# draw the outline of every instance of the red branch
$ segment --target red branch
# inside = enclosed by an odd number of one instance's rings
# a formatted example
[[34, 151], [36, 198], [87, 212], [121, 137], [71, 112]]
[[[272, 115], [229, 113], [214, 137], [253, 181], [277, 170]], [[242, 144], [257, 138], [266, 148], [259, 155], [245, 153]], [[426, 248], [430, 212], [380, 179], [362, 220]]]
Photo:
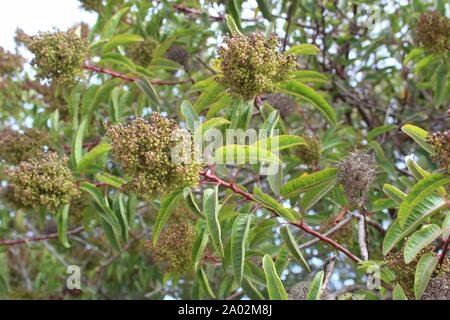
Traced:
[[[87, 63], [83, 65], [84, 69], [98, 73], [109, 75], [113, 77], [114, 78], [118, 78], [129, 82], [133, 82], [139, 79], [140, 78], [125, 75], [110, 69], [104, 68], [99, 66], [91, 65]], [[155, 79], [157, 80], [152, 80], [149, 82], [153, 85], [175, 85], [182, 84], [192, 81], [189, 79], [177, 81], [167, 81], [159, 80]]]
[[449, 249], [450, 243], [450, 235], [444, 243], [443, 246], [443, 250], [440, 257], [439, 262], [439, 264], [443, 264], [443, 263], [448, 252], [450, 248]]
[[[243, 196], [246, 200], [251, 201], [258, 203], [254, 197], [249, 193], [241, 189], [234, 183], [230, 183], [223, 180], [216, 176], [212, 168], [209, 168], [204, 171], [200, 172], [200, 175], [206, 178], [201, 182], [205, 184], [211, 182], [218, 186], [222, 186], [231, 190], [236, 194]], [[297, 223], [289, 222], [290, 224], [299, 228], [305, 232], [331, 245], [349, 257], [353, 261], [357, 263], [362, 261], [348, 250], [330, 238], [314, 230], [309, 226], [302, 221]], [[278, 213], [273, 210], [269, 209], [269, 210], [278, 216]]]
[[[49, 240], [58, 238], [58, 234], [57, 233], [53, 233], [53, 234], [44, 235], [42, 236], [30, 237], [18, 240], [4, 240], [0, 241], [0, 246], [10, 246], [24, 244], [31, 242], [35, 242]], [[84, 227], [79, 227], [77, 228], [67, 232], [67, 235], [73, 235], [78, 234], [84, 231]]]

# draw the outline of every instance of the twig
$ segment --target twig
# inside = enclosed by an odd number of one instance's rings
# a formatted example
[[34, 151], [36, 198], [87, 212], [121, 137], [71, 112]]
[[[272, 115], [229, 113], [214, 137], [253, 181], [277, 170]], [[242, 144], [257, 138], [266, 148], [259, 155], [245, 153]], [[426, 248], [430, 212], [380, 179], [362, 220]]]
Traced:
[[358, 229], [358, 239], [361, 255], [364, 261], [368, 261], [369, 257], [366, 240], [366, 227], [365, 218], [364, 214], [359, 216]]
[[334, 255], [330, 258], [330, 260], [327, 266], [326, 267], [326, 276], [321, 289], [320, 295], [321, 297], [328, 286], [332, 276], [334, 270], [335, 262], [336, 259]]
[[[26, 244], [30, 242], [36, 242], [50, 240], [59, 238], [57, 233], [53, 233], [53, 234], [44, 235], [42, 236], [30, 237], [18, 240], [4, 240], [0, 241], [0, 246], [11, 246], [15, 245]], [[77, 228], [67, 232], [68, 236], [76, 234], [78, 234], [84, 231], [84, 227], [79, 227]]]

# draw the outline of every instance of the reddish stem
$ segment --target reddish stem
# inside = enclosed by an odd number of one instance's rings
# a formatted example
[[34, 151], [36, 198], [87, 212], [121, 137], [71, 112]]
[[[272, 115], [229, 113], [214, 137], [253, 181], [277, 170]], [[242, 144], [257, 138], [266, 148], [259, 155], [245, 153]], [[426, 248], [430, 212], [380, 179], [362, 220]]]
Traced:
[[[239, 188], [235, 183], [231, 183], [224, 181], [215, 175], [211, 167], [203, 171], [199, 174], [204, 177], [203, 183], [206, 183], [208, 179], [218, 186], [222, 186], [231, 190], [235, 193], [243, 196], [246, 200], [251, 201], [258, 203], [254, 197], [249, 193]], [[290, 224], [299, 228], [305, 232], [331, 245], [349, 257], [353, 261], [357, 263], [362, 261], [348, 250], [330, 238], [314, 230], [309, 226], [302, 221], [298, 223], [290, 222]], [[273, 213], [278, 216], [278, 213], [268, 208]]]
[[443, 263], [448, 252], [450, 248], [449, 249], [450, 243], [450, 235], [444, 243], [443, 246], [443, 251], [441, 255], [439, 260], [439, 264], [443, 264]]

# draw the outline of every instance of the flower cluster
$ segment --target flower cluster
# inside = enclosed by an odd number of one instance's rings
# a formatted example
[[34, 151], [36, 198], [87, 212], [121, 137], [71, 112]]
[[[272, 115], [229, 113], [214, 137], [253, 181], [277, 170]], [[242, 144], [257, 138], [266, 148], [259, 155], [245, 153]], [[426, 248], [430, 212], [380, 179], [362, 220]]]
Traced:
[[308, 165], [315, 166], [319, 163], [321, 156], [321, 152], [322, 144], [320, 140], [316, 136], [311, 133], [306, 133], [308, 134], [303, 135], [304, 141], [305, 139], [306, 144], [298, 146], [296, 149], [296, 155], [301, 159], [303, 163]]
[[37, 68], [37, 77], [41, 79], [47, 79], [60, 84], [72, 84], [78, 77], [82, 76], [82, 68], [88, 52], [88, 44], [86, 40], [78, 36], [74, 28], [65, 32], [56, 30], [55, 32], [40, 32], [38, 35], [26, 38], [25, 43], [30, 51], [36, 56], [31, 63]]
[[238, 34], [234, 34], [230, 37], [225, 38], [225, 46], [219, 47], [220, 64], [223, 75], [216, 80], [224, 85], [233, 96], [242, 97], [246, 99], [250, 99], [262, 93], [269, 93], [275, 91], [276, 83], [285, 79], [290, 73], [296, 69], [297, 64], [294, 56], [285, 54], [278, 52], [279, 40], [276, 34], [271, 34], [267, 39], [263, 34], [255, 33], [249, 36]]
[[139, 42], [133, 43], [128, 49], [128, 56], [138, 65], [146, 67], [151, 61], [153, 57], [153, 53], [158, 45], [156, 41], [151, 39], [147, 39], [147, 40]]
[[432, 160], [436, 163], [442, 168], [450, 171], [450, 130], [443, 132], [437, 132], [429, 134], [427, 138], [427, 142], [433, 146], [434, 152], [433, 157], [432, 155]]
[[44, 131], [37, 129], [26, 129], [22, 132], [16, 131], [10, 128], [7, 128], [0, 130], [0, 160], [2, 160], [9, 164], [17, 165], [21, 162], [37, 156], [44, 151], [44, 149], [50, 142], [48, 134]]
[[56, 153], [45, 153], [41, 157], [32, 159], [26, 162], [21, 162], [19, 166], [9, 168], [4, 172], [9, 184], [10, 199], [13, 199], [18, 206], [26, 208], [36, 208], [43, 207], [51, 211], [55, 211], [62, 205], [68, 204], [74, 199], [78, 198], [80, 193], [78, 189], [74, 178], [70, 170], [67, 165], [68, 160], [67, 157], [60, 158]]
[[152, 113], [149, 122], [139, 117], [126, 127], [120, 124], [109, 126], [106, 134], [112, 141], [113, 156], [121, 165], [126, 174], [132, 178], [125, 186], [127, 193], [153, 197], [166, 192], [170, 192], [182, 187], [198, 185], [199, 179], [198, 172], [202, 169], [191, 134], [181, 129], [175, 121], [167, 119], [156, 113]]
[[416, 32], [416, 40], [419, 46], [423, 47], [427, 49], [431, 52], [437, 54], [443, 53], [447, 52], [450, 40], [450, 20], [446, 17], [442, 16], [437, 12], [429, 12], [421, 15], [418, 22]]
[[286, 118], [291, 115], [297, 110], [298, 106], [297, 102], [293, 99], [290, 97], [283, 94], [270, 94], [267, 99], [267, 101], [269, 104], [280, 112], [281, 117]]
[[351, 153], [349, 157], [338, 163], [337, 167], [338, 171], [337, 175], [338, 183], [342, 184], [348, 200], [351, 205], [359, 206], [363, 204], [365, 200], [365, 196], [369, 189], [376, 175], [376, 160], [373, 154], [371, 154], [361, 151], [356, 151]]
[[156, 244], [152, 245], [153, 256], [155, 259], [161, 266], [164, 271], [170, 273], [182, 273], [186, 271], [191, 264], [192, 258], [191, 252], [196, 236], [195, 230], [192, 224], [188, 221], [178, 221], [174, 220], [169, 222], [162, 232]]
[[0, 47], [0, 77], [4, 76], [8, 76], [15, 73], [17, 71], [21, 69], [24, 62], [24, 58], [18, 54], [16, 54], [6, 51], [4, 48]]
[[189, 59], [189, 55], [185, 48], [182, 46], [178, 45], [174, 45], [167, 51], [166, 56], [166, 58], [179, 64], [185, 68], [186, 70], [188, 67]]

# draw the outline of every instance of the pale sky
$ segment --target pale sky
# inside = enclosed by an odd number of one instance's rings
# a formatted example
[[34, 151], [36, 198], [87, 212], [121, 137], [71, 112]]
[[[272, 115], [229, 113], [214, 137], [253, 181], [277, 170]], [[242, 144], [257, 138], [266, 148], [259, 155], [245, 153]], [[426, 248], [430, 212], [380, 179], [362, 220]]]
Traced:
[[72, 26], [76, 23], [83, 21], [93, 25], [96, 20], [96, 15], [84, 11], [79, 8], [79, 2], [76, 0], [2, 0], [0, 11], [0, 46], [10, 50], [14, 50], [15, 44], [13, 39], [15, 34], [15, 30], [19, 27], [23, 29], [27, 34], [34, 34], [40, 31], [50, 30], [54, 27], [61, 29], [65, 29]]

